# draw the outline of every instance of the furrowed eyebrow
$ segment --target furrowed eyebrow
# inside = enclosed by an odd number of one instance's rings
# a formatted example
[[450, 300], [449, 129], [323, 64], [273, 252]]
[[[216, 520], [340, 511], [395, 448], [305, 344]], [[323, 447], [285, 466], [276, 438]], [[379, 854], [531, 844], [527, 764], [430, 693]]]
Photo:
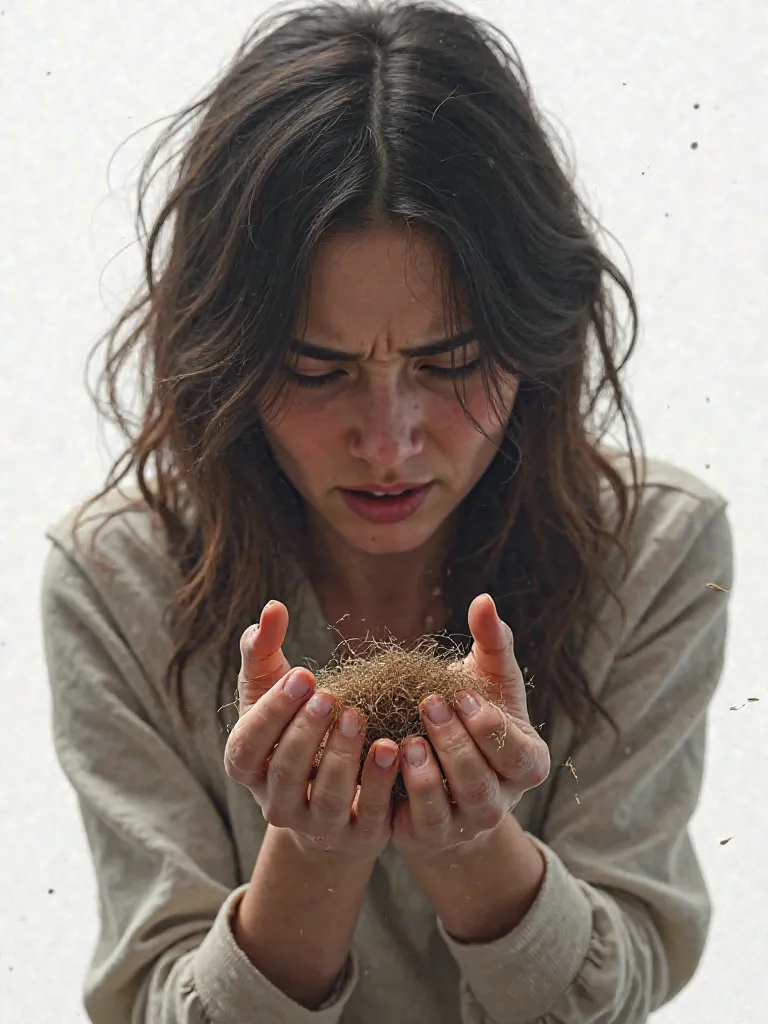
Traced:
[[[359, 355], [297, 339], [292, 339], [289, 348], [295, 354], [323, 361], [342, 362], [359, 362], [363, 358]], [[409, 357], [429, 357], [443, 354], [467, 345], [477, 339], [474, 332], [466, 331], [452, 337], [432, 342], [422, 346], [400, 350], [400, 353]]]

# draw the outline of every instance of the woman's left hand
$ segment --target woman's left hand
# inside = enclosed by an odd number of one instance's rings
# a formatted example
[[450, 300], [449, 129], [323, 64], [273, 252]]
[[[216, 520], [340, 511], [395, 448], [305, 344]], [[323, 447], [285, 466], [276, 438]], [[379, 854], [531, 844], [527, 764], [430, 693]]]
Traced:
[[[395, 810], [392, 839], [405, 858], [430, 857], [455, 850], [465, 844], [474, 844], [499, 827], [527, 791], [540, 785], [550, 773], [550, 750], [531, 724], [528, 714], [524, 677], [514, 655], [512, 631], [502, 622], [489, 595], [479, 595], [470, 606], [468, 618], [474, 644], [463, 665], [473, 677], [485, 677], [492, 685], [494, 702], [505, 709], [504, 715], [472, 690], [475, 706], [458, 695], [452, 706], [435, 697], [426, 697], [421, 706], [423, 721], [440, 765], [424, 739], [410, 737], [402, 742], [401, 769], [409, 800], [399, 802]], [[443, 785], [440, 764], [450, 788], [452, 801]], [[409, 759], [410, 752], [421, 753], [421, 764]], [[430, 720], [429, 711], [435, 709], [443, 721]]]

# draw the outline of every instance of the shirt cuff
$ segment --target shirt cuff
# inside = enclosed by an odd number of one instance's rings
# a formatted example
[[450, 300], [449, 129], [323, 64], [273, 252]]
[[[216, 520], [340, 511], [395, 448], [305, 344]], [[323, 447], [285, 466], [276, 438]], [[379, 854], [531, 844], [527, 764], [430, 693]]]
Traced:
[[358, 966], [352, 951], [332, 995], [320, 1007], [311, 1010], [294, 1001], [271, 982], [254, 966], [235, 941], [231, 921], [238, 904], [248, 887], [247, 883], [233, 891], [222, 905], [212, 927], [197, 950], [193, 970], [198, 995], [211, 1020], [240, 1024], [244, 1020], [279, 1024], [337, 1024], [348, 1000], [358, 981]]
[[545, 875], [536, 900], [522, 921], [508, 934], [489, 943], [471, 944], [460, 942], [450, 936], [438, 918], [437, 926], [474, 997], [490, 1018], [510, 1024], [527, 1024], [546, 1015], [576, 978], [586, 957], [592, 934], [592, 909], [587, 895], [556, 854], [544, 843], [527, 833], [545, 858]]

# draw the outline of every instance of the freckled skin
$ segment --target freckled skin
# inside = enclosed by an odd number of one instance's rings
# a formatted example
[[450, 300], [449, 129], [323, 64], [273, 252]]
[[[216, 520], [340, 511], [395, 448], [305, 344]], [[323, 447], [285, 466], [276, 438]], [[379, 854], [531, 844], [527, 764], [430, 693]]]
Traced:
[[[446, 323], [443, 285], [445, 255], [430, 236], [388, 227], [332, 236], [319, 248], [313, 269], [303, 340], [363, 356], [361, 363], [325, 362], [301, 356], [295, 370], [304, 376], [337, 375], [328, 387], [294, 388], [282, 407], [263, 421], [269, 442], [279, 464], [306, 501], [311, 524], [346, 545], [370, 555], [400, 554], [422, 548], [442, 527], [493, 460], [504, 426], [494, 417], [479, 372], [460, 382], [468, 409], [492, 439], [490, 443], [466, 418], [449, 379], [435, 379], [428, 367], [450, 367], [450, 355], [410, 358], [407, 350], [455, 334]], [[424, 483], [435, 482], [425, 504], [410, 518], [397, 524], [373, 525], [349, 510], [337, 488], [376, 483]], [[507, 416], [514, 402], [517, 382], [511, 377], [504, 382]], [[455, 351], [457, 364], [476, 358], [476, 345]], [[466, 321], [458, 329], [470, 329]]]

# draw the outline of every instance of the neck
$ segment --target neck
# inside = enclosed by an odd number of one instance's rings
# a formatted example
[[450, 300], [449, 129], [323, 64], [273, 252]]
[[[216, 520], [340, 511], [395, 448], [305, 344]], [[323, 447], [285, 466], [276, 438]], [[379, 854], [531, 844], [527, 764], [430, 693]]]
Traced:
[[310, 577], [329, 623], [334, 624], [344, 616], [353, 635], [390, 633], [401, 641], [430, 632], [431, 623], [437, 624], [436, 605], [439, 601], [443, 570], [450, 548], [453, 524], [447, 521], [420, 549], [391, 554], [371, 554], [351, 546], [326, 523], [308, 515], [307, 527], [312, 554]]

